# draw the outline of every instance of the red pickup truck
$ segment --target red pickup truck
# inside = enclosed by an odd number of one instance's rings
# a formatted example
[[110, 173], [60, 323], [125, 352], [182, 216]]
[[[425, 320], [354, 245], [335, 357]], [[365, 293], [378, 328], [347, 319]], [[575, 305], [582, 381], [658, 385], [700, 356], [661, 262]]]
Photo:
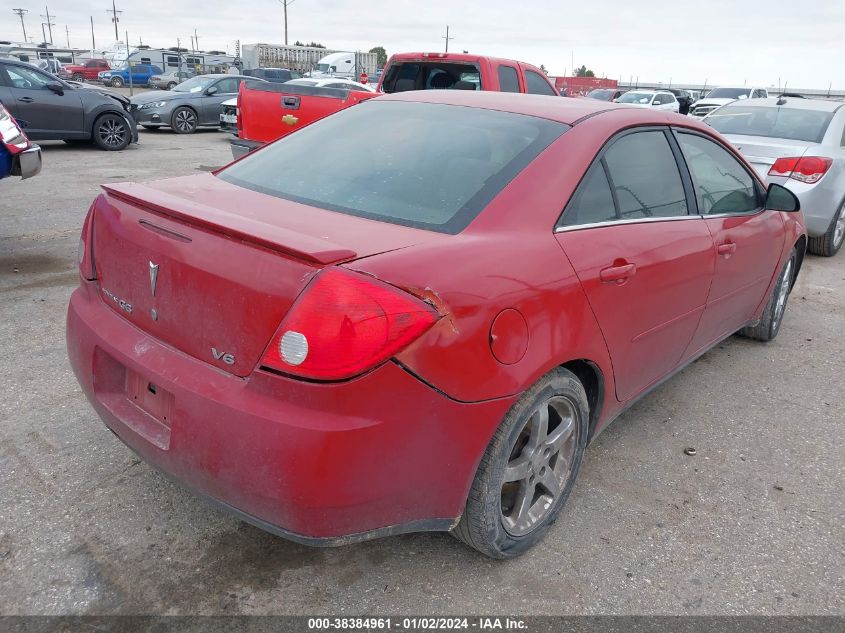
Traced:
[[110, 66], [107, 60], [103, 59], [91, 59], [79, 65], [69, 64], [63, 66], [59, 74], [60, 78], [71, 79], [79, 81], [84, 80], [97, 81], [99, 72], [110, 70]]
[[231, 141], [232, 154], [236, 158], [330, 114], [380, 94], [416, 90], [441, 89], [483, 90], [560, 96], [547, 76], [537, 67], [518, 61], [466, 54], [440, 53], [403, 53], [394, 55], [387, 62], [376, 92], [245, 81], [241, 83], [238, 96], [237, 137]]

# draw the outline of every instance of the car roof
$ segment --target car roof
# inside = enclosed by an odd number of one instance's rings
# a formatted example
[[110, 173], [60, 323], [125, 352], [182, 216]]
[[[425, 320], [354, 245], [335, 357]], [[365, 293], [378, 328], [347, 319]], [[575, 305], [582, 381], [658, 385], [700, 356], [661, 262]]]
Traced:
[[820, 99], [785, 97], [770, 97], [751, 100], [744, 99], [735, 101], [725, 105], [724, 107], [746, 106], [757, 107], [781, 107], [783, 106], [796, 109], [821, 111], [828, 112], [834, 112], [845, 106], [845, 102], [839, 101]]
[[[666, 116], [672, 113], [648, 108], [640, 108], [592, 99], [577, 99], [539, 95], [485, 91], [451, 90], [419, 90], [387, 94], [371, 99], [377, 101], [395, 101], [429, 103], [474, 107], [539, 117], [571, 125], [591, 117], [610, 111], [623, 111], [632, 125], [645, 124], [666, 125]], [[671, 115], [685, 124], [695, 123], [685, 116]], [[708, 128], [702, 123], [699, 127]]]

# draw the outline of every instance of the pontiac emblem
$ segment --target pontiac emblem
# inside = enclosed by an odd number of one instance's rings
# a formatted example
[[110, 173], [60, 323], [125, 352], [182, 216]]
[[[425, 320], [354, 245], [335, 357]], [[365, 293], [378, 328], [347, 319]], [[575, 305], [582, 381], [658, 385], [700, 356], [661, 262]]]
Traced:
[[298, 118], [292, 115], [288, 114], [284, 116], [281, 118], [282, 122], [290, 126], [294, 125], [298, 122]]
[[149, 275], [152, 295], [155, 296], [157, 284], [157, 278], [159, 266], [151, 261], [149, 263]]

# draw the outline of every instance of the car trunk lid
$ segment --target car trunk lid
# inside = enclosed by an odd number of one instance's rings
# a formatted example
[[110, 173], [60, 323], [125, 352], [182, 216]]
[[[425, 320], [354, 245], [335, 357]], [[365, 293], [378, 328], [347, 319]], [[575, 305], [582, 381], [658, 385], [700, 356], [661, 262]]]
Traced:
[[120, 184], [104, 186], [106, 193], [97, 203], [94, 215], [93, 250], [96, 274], [104, 302], [115, 312], [155, 338], [187, 354], [239, 376], [246, 376], [253, 370], [285, 314], [313, 276], [324, 267], [412, 245], [434, 235], [427, 232], [322, 210], [239, 188], [208, 174], [147, 184]]
[[771, 167], [780, 157], [802, 157], [815, 144], [803, 141], [756, 136], [734, 135], [725, 135], [729, 140], [743, 155], [765, 180]]

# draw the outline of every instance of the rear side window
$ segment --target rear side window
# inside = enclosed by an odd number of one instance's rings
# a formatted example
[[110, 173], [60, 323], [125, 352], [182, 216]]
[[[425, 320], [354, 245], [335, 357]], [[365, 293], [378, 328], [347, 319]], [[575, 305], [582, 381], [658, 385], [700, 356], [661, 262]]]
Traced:
[[498, 68], [498, 78], [501, 92], [508, 92], [519, 93], [520, 89], [517, 71], [513, 66], [501, 65]]
[[[644, 131], [624, 135], [611, 144], [601, 159], [592, 166], [565, 210], [561, 224], [566, 227], [615, 220], [633, 220], [649, 218], [668, 218], [688, 215], [686, 197], [677, 163], [664, 132], [660, 131]], [[608, 192], [612, 203], [608, 207]]]
[[700, 213], [707, 215], [727, 213], [747, 213], [756, 211], [759, 206], [757, 188], [752, 177], [730, 153], [714, 142], [697, 135], [679, 133], [678, 140], [693, 179]]
[[535, 72], [528, 70], [525, 72], [526, 88], [527, 93], [533, 94], [557, 96], [556, 93], [545, 79]]
[[296, 132], [222, 170], [218, 175], [224, 181], [266, 194], [342, 213], [447, 233], [457, 233], [467, 226], [512, 179], [552, 142], [569, 128], [565, 124], [525, 115], [449, 105], [372, 100], [322, 119]]

